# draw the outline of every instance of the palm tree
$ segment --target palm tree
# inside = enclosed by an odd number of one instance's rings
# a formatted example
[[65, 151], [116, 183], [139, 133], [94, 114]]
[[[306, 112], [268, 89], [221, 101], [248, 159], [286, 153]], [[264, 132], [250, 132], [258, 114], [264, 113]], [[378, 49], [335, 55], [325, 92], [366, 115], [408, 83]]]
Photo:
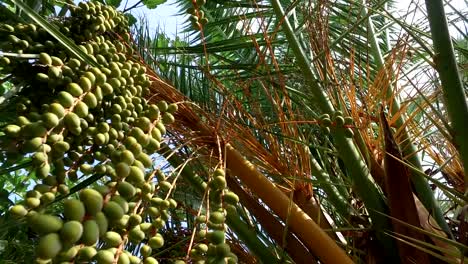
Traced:
[[[412, 11], [399, 18], [392, 12], [391, 3], [380, 3], [369, 6], [359, 3], [350, 4], [343, 2], [316, 4], [307, 3], [288, 6], [286, 14], [281, 3], [276, 1], [255, 3], [250, 6], [227, 1], [220, 3], [212, 0], [194, 11], [190, 2], [181, 1], [179, 6], [197, 16], [203, 15], [209, 21], [193, 39], [192, 45], [183, 47], [154, 47], [151, 58], [164, 54], [180, 54], [177, 62], [156, 61], [175, 66], [173, 70], [182, 74], [165, 74], [167, 68], [161, 71], [162, 76], [171, 76], [174, 84], [189, 97], [212, 111], [222, 105], [222, 112], [229, 113], [229, 102], [237, 101], [232, 108], [234, 117], [227, 124], [242, 122], [261, 143], [247, 159], [251, 161], [260, 159], [258, 167], [265, 168], [265, 161], [283, 163], [284, 172], [278, 173], [278, 164], [272, 164], [272, 172], [263, 171], [265, 176], [276, 181], [286, 189], [305, 190], [307, 196], [309, 181], [302, 179], [306, 175], [320, 178], [333, 186], [320, 185], [317, 189], [326, 195], [322, 198], [323, 204], [332, 201], [333, 212], [346, 219], [358, 210], [341, 199], [358, 200], [364, 203], [369, 211], [358, 215], [369, 214], [378, 242], [389, 249], [396, 246], [390, 237], [378, 233], [391, 229], [388, 214], [416, 226], [428, 225], [420, 222], [414, 211], [423, 204], [431, 213], [446, 236], [453, 237], [452, 231], [446, 221], [427, 180], [450, 192], [438, 182], [424, 174], [418, 153], [431, 156], [443, 164], [430, 144], [431, 140], [425, 133], [436, 128], [444, 135], [439, 135], [437, 140], [448, 141], [446, 131], [452, 131], [441, 111], [430, 105], [440, 104], [440, 98], [430, 96], [432, 88], [423, 91], [410, 79], [419, 70], [428, 68], [424, 62], [432, 53], [426, 38], [416, 34], [427, 29], [427, 22], [411, 25], [404, 20]], [[356, 126], [353, 143], [335, 131], [331, 152], [336, 152], [335, 147], [343, 154], [334, 161], [342, 165], [338, 180], [331, 184], [330, 176], [337, 174], [324, 164], [322, 155], [303, 151], [304, 146], [324, 146], [317, 132], [321, 114], [333, 115], [334, 109], [340, 109], [352, 118]], [[381, 104], [389, 109], [390, 124], [396, 132], [393, 144], [398, 144], [402, 152], [399, 159], [409, 166], [410, 174], [404, 169], [396, 174], [407, 175], [392, 181], [386, 175], [394, 175], [393, 168], [383, 168], [380, 164], [391, 142], [382, 143], [383, 135], [375, 128], [384, 120], [379, 120]], [[459, 160], [452, 165], [459, 172], [447, 177], [452, 184], [457, 177], [459, 196], [463, 194], [459, 175], [463, 175]], [[273, 149], [277, 152], [267, 159], [265, 152], [273, 150], [271, 140], [292, 144], [287, 153], [280, 147]], [[202, 72], [201, 84], [193, 84], [199, 80], [185, 79], [187, 75], [196, 76], [195, 63]], [[290, 174], [291, 168], [295, 169], [294, 181], [284, 180], [284, 174]], [[413, 90], [414, 95], [401, 98], [403, 88]], [[206, 79], [212, 79], [220, 93], [214, 93]], [[391, 205], [403, 202], [408, 208], [400, 210]], [[184, 63], [191, 54], [200, 58]], [[244, 108], [250, 117], [236, 114]], [[303, 134], [304, 131], [316, 131], [312, 137]], [[343, 228], [348, 227], [335, 220], [333, 224]], [[438, 119], [428, 118], [433, 109]], [[409, 236], [422, 238], [420, 234], [410, 232]], [[302, 172], [304, 162], [311, 167]], [[400, 192], [405, 184], [407, 188], [405, 195]], [[192, 21], [188, 28], [200, 26]], [[417, 195], [415, 203], [410, 187]], [[426, 120], [422, 127], [414, 124]], [[185, 87], [192, 87], [189, 94]], [[404, 183], [409, 177], [413, 182]], [[424, 110], [424, 106], [429, 106], [431, 110]], [[405, 216], [405, 210], [413, 213]], [[202, 89], [196, 94], [195, 87]], [[213, 99], [205, 98], [212, 93]], [[291, 138], [298, 141], [287, 143]], [[396, 189], [387, 189], [394, 184]], [[292, 64], [300, 66], [296, 70]], [[352, 192], [346, 189], [351, 185]], [[392, 192], [398, 195], [392, 198]], [[252, 143], [245, 144], [251, 148]], [[388, 204], [383, 200], [390, 199]]]
[[[463, 99], [463, 89], [445, 82], [457, 80], [444, 74], [457, 74], [456, 67], [440, 73], [440, 82], [433, 68], [444, 60], [432, 62], [433, 54], [453, 54], [446, 36], [430, 35], [427, 20], [410, 22], [406, 19], [425, 7], [415, 5], [401, 16], [396, 12], [393, 3], [385, 1], [373, 3], [341, 1], [313, 3], [309, 2], [271, 1], [249, 2], [211, 1], [178, 1], [180, 10], [191, 14], [186, 31], [191, 34], [186, 40], [168, 41], [162, 32], [152, 37], [144, 23], [132, 35], [153, 80], [151, 101], [180, 102], [175, 122], [170, 128], [168, 142], [159, 152], [168, 162], [168, 170], [177, 175], [176, 200], [183, 202], [186, 211], [180, 212], [167, 230], [177, 230], [184, 223], [189, 231], [194, 229], [193, 214], [203, 204], [204, 188], [200, 176], [207, 181], [212, 166], [227, 167], [228, 187], [240, 197], [240, 205], [227, 215], [231, 247], [241, 261], [273, 263], [287, 260], [302, 264], [317, 260], [326, 263], [362, 263], [403, 262], [426, 263], [437, 260], [460, 264], [465, 253], [462, 209], [467, 199], [465, 195], [466, 155], [460, 120], [466, 120], [466, 109], [460, 101], [453, 110], [448, 107], [454, 98]], [[175, 231], [174, 247], [188, 242], [186, 233]], [[438, 17], [443, 6], [436, 6], [428, 15], [432, 28]], [[449, 23], [461, 17], [464, 11], [451, 10], [447, 16]], [[462, 46], [454, 46], [461, 52], [467, 52]]]

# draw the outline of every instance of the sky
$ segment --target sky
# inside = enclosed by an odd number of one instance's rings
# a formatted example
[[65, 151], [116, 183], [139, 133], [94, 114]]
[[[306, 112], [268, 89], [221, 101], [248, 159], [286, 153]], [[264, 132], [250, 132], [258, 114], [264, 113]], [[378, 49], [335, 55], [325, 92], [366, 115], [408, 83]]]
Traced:
[[[158, 27], [162, 29], [171, 39], [175, 38], [177, 32], [181, 32], [183, 28], [184, 16], [177, 16], [177, 14], [180, 10], [175, 3], [175, 0], [167, 0], [167, 2], [160, 5], [155, 9], [150, 10], [145, 7], [138, 8], [134, 9], [131, 13], [138, 19], [139, 17], [146, 16], [150, 23], [150, 30], [154, 32]], [[127, 7], [135, 4], [138, 0], [128, 0]], [[123, 0], [120, 8], [119, 6], [119, 10], [123, 10], [125, 4], [125, 0]]]

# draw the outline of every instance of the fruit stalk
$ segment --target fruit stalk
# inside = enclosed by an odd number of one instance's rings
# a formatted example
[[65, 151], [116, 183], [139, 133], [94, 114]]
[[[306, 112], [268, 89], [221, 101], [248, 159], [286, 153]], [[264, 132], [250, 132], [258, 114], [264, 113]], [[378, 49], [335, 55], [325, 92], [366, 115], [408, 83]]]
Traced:
[[291, 229], [312, 252], [315, 255], [324, 263], [354, 263], [341, 248], [306, 214], [270, 181], [255, 169], [254, 165], [242, 157], [230, 144], [226, 144], [226, 166], [232, 173], [240, 178], [243, 183], [247, 186], [261, 199], [283, 220], [289, 219], [289, 226]]
[[[333, 136], [337, 142], [337, 146], [340, 151], [340, 156], [343, 160], [347, 168], [350, 168], [349, 175], [353, 182], [353, 185], [357, 193], [362, 199], [364, 203], [369, 210], [369, 213], [377, 231], [379, 231], [378, 239], [383, 245], [387, 252], [396, 252], [395, 246], [392, 240], [380, 233], [382, 231], [391, 229], [390, 222], [375, 212], [387, 212], [388, 208], [377, 188], [375, 183], [371, 181], [371, 176], [362, 156], [357, 149], [353, 142], [342, 133], [334, 133]], [[330, 101], [319, 85], [317, 80], [314, 75], [309, 60], [305, 54], [297, 37], [285, 14], [282, 6], [279, 0], [272, 0], [271, 2], [274, 10], [278, 18], [282, 20], [282, 27], [291, 48], [296, 56], [298, 65], [301, 69], [308, 87], [316, 100], [313, 103], [317, 104], [321, 111], [329, 115], [333, 114], [334, 110]]]
[[466, 132], [466, 123], [468, 120], [468, 109], [466, 95], [458, 72], [457, 65], [443, 5], [443, 1], [439, 0], [426, 0], [426, 5], [429, 23], [434, 47], [435, 55], [433, 59], [435, 66], [440, 78], [442, 89], [449, 118], [451, 122], [451, 126], [452, 130], [450, 132], [454, 139], [454, 144], [460, 155], [464, 168], [465, 196], [468, 192], [468, 135]]

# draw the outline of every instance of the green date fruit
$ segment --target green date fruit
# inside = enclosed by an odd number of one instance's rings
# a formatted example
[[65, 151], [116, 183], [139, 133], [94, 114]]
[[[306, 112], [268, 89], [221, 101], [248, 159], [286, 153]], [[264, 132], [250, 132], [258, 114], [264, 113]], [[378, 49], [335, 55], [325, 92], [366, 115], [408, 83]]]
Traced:
[[42, 259], [51, 259], [58, 255], [58, 254], [61, 250], [63, 246], [59, 236], [57, 233], [51, 233], [49, 234], [44, 236], [40, 238], [38, 244], [36, 248], [36, 252], [37, 256], [38, 257]]

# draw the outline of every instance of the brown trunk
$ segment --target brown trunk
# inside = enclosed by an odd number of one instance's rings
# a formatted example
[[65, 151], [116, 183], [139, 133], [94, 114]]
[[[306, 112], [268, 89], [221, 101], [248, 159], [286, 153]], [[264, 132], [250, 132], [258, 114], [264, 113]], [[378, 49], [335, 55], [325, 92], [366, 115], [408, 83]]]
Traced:
[[255, 199], [240, 186], [233, 177], [227, 177], [227, 181], [229, 189], [238, 195], [241, 203], [244, 206], [253, 214], [267, 232], [271, 238], [275, 240], [289, 255], [293, 259], [295, 263], [316, 263], [314, 256], [309, 251], [292, 233], [287, 231], [285, 244], [283, 246], [283, 235], [285, 231], [285, 226], [281, 223]]
[[[418, 216], [423, 229], [431, 233], [440, 237], [447, 238], [447, 234], [440, 230], [442, 230], [433, 217], [432, 217], [424, 206], [417, 197], [417, 196], [413, 194], [414, 199], [416, 204]], [[460, 258], [454, 256], [461, 254], [460, 253], [459, 249], [452, 245], [442, 240], [432, 236], [429, 236], [433, 243], [437, 246], [444, 249], [440, 252], [455, 263], [461, 263]]]
[[[392, 132], [388, 124], [383, 110], [381, 110], [381, 120], [383, 135], [385, 139], [385, 154], [384, 158], [385, 166], [385, 183], [391, 216], [403, 222], [418, 228], [421, 228], [415, 202], [411, 188], [410, 179], [410, 173], [406, 167], [402, 162], [403, 159], [399, 149], [393, 137]], [[403, 264], [422, 263], [431, 263], [428, 254], [413, 247], [401, 241], [397, 241], [401, 260]], [[420, 240], [425, 241], [424, 235], [410, 227], [396, 221], [392, 221], [393, 228], [396, 233]]]

